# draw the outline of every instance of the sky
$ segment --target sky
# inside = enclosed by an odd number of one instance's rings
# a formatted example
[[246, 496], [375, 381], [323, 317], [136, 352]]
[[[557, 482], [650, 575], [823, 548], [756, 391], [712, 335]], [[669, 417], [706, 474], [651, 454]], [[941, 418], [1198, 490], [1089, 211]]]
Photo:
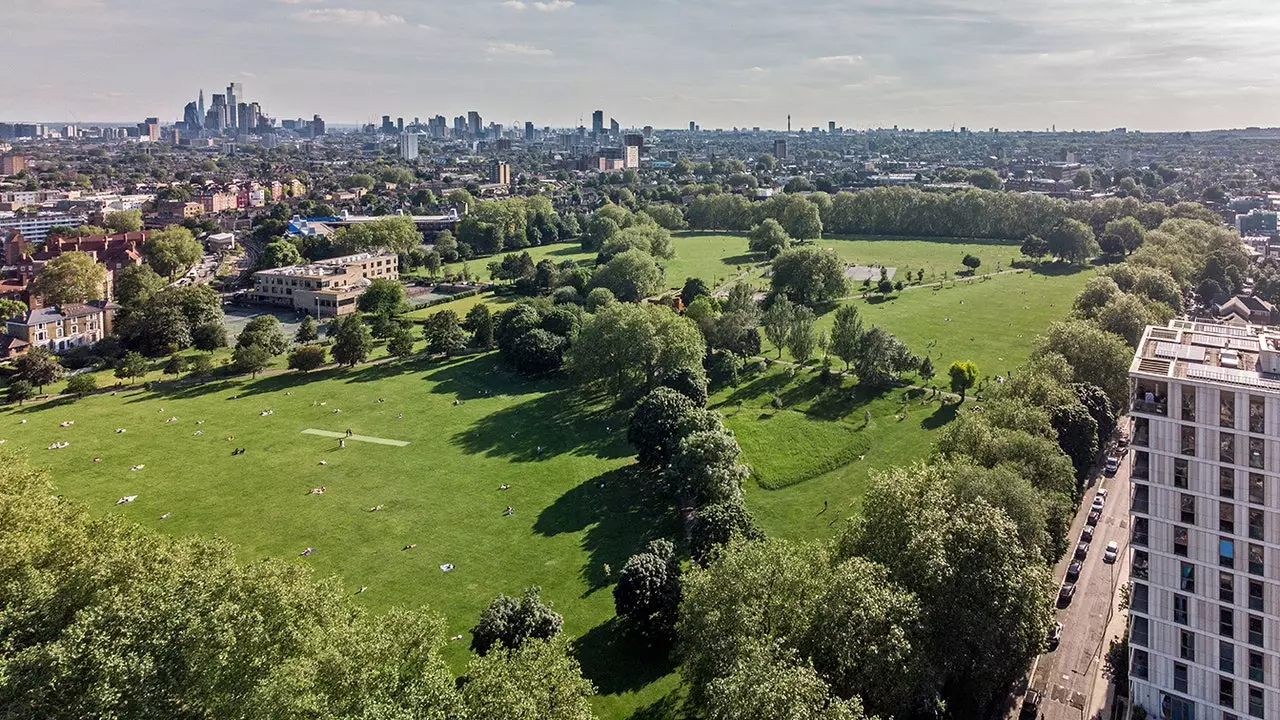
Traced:
[[0, 120], [101, 122], [181, 119], [182, 108], [203, 87], [207, 101], [234, 80], [270, 116], [283, 119], [321, 114], [330, 124], [443, 115], [450, 119], [476, 109], [487, 122], [589, 127], [595, 108], [629, 127], [784, 127], [790, 113], [795, 128], [816, 126], [941, 128], [1100, 129], [1188, 130], [1280, 125], [1280, 69], [1270, 49], [1280, 29], [1280, 1], [1262, 0], [223, 0], [190, 3], [167, 0], [0, 0], [8, 70], [0, 75]]

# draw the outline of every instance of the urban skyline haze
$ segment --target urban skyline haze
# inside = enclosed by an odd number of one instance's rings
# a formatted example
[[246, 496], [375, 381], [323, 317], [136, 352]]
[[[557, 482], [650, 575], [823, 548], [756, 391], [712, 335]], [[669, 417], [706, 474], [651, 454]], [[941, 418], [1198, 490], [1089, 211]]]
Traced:
[[591, 111], [601, 107], [624, 126], [682, 127], [692, 119], [704, 127], [783, 127], [790, 112], [798, 129], [835, 123], [848, 127], [1082, 129], [1192, 130], [1278, 124], [1280, 85], [1265, 42], [1250, 41], [1280, 28], [1280, 8], [1265, 0], [1178, 2], [1155, 0], [1081, 0], [1072, 3], [1012, 2], [1001, 0], [811, 0], [790, 5], [751, 0], [649, 0], [485, 0], [451, 4], [434, 0], [225, 0], [216, 4], [176, 5], [150, 0], [46, 0], [40, 3], [5, 3], [0, 12], [12, 56], [41, 59], [0, 78], [0, 114], [7, 120], [124, 122], [155, 114], [169, 122], [196, 94], [239, 82], [277, 118], [323, 116], [335, 123], [366, 123], [384, 113], [405, 117], [454, 114], [474, 107], [495, 122], [563, 126], [589, 125]]

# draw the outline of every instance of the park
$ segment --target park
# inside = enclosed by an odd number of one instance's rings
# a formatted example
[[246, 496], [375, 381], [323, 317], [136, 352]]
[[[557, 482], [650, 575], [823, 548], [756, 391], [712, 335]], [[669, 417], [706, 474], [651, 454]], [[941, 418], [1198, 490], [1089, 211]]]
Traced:
[[[680, 533], [670, 509], [633, 475], [634, 450], [626, 441], [627, 412], [603, 397], [584, 397], [563, 374], [532, 380], [513, 374], [490, 352], [446, 359], [390, 358], [380, 346], [369, 364], [304, 373], [284, 371], [280, 357], [259, 377], [220, 377], [203, 383], [174, 382], [155, 366], [140, 378], [146, 384], [9, 408], [0, 414], [0, 440], [50, 470], [59, 491], [102, 515], [118, 515], [163, 533], [216, 535], [235, 543], [243, 561], [284, 557], [341, 580], [355, 601], [375, 610], [426, 604], [446, 617], [449, 637], [465, 636], [492, 597], [537, 585], [563, 618], [583, 671], [600, 692], [593, 702], [600, 717], [627, 718], [670, 702], [680, 686], [675, 665], [620, 631], [610, 588], [627, 558], [655, 539]], [[837, 373], [821, 373], [822, 354], [800, 368], [787, 353], [767, 344], [739, 384], [714, 391], [708, 403], [734, 432], [753, 475], [746, 488], [747, 504], [768, 535], [797, 540], [827, 540], [856, 508], [872, 474], [928, 455], [934, 434], [956, 416], [954, 400], [925, 387], [928, 379], [909, 374], [901, 387], [869, 392]], [[957, 360], [974, 360], [985, 382], [1026, 362], [1033, 337], [1067, 313], [1092, 271], [1014, 264], [1019, 247], [984, 240], [860, 239], [818, 240], [849, 264], [920, 273], [921, 280], [889, 294], [868, 292], [855, 283], [841, 303], [855, 304], [867, 326], [884, 327], [940, 369]], [[764, 255], [748, 252], [743, 235], [676, 233], [663, 281], [672, 289], [697, 276], [717, 290], [739, 281], [766, 288]], [[499, 310], [520, 300], [502, 289], [409, 313], [417, 322], [445, 308], [463, 315], [477, 303]], [[533, 258], [590, 263], [595, 254], [564, 244], [532, 248]], [[466, 664], [467, 643], [459, 639], [445, 650], [458, 669]], [[818, 316], [817, 328], [831, 329], [833, 307]], [[980, 270], [961, 264], [971, 254], [982, 258]]]

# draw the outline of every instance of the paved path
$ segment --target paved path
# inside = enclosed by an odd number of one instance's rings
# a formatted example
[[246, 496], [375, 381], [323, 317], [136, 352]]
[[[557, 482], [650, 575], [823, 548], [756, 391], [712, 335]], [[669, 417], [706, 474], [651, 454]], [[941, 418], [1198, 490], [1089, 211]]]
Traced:
[[399, 447], [404, 447], [409, 445], [410, 442], [358, 435], [348, 435], [343, 432], [335, 432], [308, 428], [301, 431], [304, 434], [314, 435], [336, 439], [345, 439], [354, 441]]

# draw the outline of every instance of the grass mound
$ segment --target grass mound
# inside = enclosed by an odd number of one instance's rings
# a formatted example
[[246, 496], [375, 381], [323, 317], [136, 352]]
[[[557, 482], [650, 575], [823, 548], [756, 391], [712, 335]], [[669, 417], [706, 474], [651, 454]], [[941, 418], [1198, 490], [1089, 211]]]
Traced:
[[[776, 490], [795, 485], [857, 461], [869, 448], [869, 441], [851, 425], [842, 421], [816, 421], [805, 413], [788, 410], [765, 411], [748, 422], [735, 422], [729, 418], [728, 423], [734, 430], [747, 462], [751, 467], [753, 476], [762, 489]], [[743, 413], [753, 412], [744, 408]]]

